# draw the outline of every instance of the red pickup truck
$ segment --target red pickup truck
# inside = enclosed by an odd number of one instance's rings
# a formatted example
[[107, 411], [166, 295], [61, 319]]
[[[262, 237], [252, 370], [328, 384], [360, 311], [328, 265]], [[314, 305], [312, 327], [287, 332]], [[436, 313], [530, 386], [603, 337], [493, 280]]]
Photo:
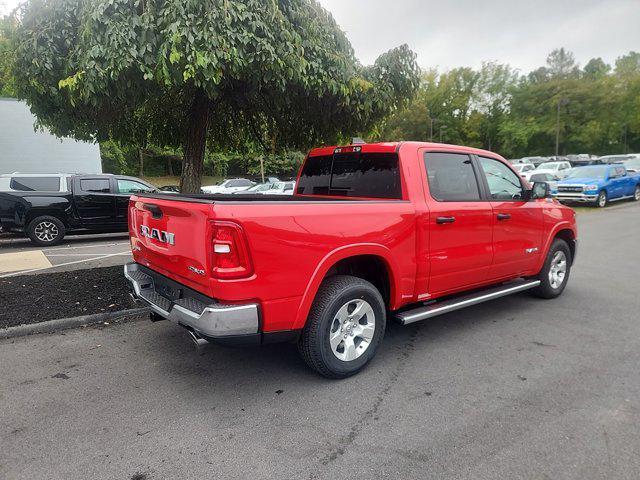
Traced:
[[294, 196], [174, 195], [143, 194], [131, 197], [129, 209], [130, 238], [135, 262], [125, 266], [125, 275], [131, 285], [133, 296], [152, 307], [152, 320], [166, 318], [186, 328], [198, 344], [214, 341], [265, 343], [279, 341], [295, 341], [308, 365], [327, 377], [339, 378], [355, 374], [372, 359], [383, 337], [388, 318], [407, 324], [530, 288], [542, 298], [556, 298], [565, 288], [577, 249], [575, 212], [550, 198], [547, 183], [527, 184], [500, 155], [475, 148], [430, 143], [402, 142], [312, 149], [300, 171]]

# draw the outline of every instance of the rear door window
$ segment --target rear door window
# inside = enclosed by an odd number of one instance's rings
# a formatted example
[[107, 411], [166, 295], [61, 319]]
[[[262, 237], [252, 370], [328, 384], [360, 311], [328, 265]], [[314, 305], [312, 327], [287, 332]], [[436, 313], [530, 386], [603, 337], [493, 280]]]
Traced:
[[369, 198], [402, 199], [402, 193], [398, 157], [397, 153], [371, 153], [350, 152], [331, 155], [311, 157], [308, 158], [301, 174], [297, 189], [297, 194], [316, 195], [324, 195]]
[[11, 177], [10, 189], [18, 191], [31, 191], [52, 192], [56, 192], [60, 191], [60, 177]]
[[110, 193], [110, 183], [108, 179], [80, 179], [80, 188], [83, 192], [100, 193]]
[[443, 202], [468, 202], [480, 200], [480, 191], [478, 181], [476, 177], [470, 156], [465, 154], [449, 153], [427, 152], [424, 157], [428, 180], [430, 193], [435, 200]]

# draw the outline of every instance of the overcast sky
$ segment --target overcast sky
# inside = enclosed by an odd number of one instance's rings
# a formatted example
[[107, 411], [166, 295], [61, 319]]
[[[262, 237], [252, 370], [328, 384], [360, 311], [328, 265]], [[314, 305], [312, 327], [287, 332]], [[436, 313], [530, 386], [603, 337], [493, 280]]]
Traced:
[[[563, 46], [574, 53], [579, 63], [583, 64], [593, 57], [601, 57], [609, 63], [630, 50], [640, 50], [640, 0], [359, 0], [319, 0], [322, 5], [332, 12], [338, 23], [346, 32], [361, 63], [370, 64], [384, 51], [406, 42], [418, 55], [418, 62], [423, 68], [436, 67], [446, 69], [461, 66], [477, 67], [484, 61], [492, 60], [510, 64], [525, 73], [544, 64], [547, 55], [552, 49]], [[0, 0], [0, 14], [17, 5], [19, 0]]]
[[321, 4], [331, 12], [350, 40], [359, 59], [366, 64], [372, 63], [378, 55], [399, 44], [406, 43], [418, 54], [418, 62], [423, 68], [436, 67], [446, 69], [461, 66], [477, 67], [484, 61], [493, 60], [503, 63], [508, 63], [526, 73], [544, 64], [547, 54], [555, 48], [563, 46], [574, 53], [578, 62], [584, 64], [592, 57], [601, 57], [609, 63], [630, 50], [640, 50], [640, 0], [438, 0], [320, 0]]

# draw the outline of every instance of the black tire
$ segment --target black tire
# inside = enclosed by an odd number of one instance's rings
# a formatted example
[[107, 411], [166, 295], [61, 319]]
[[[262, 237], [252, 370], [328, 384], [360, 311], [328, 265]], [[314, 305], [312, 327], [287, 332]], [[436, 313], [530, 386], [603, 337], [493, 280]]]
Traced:
[[608, 196], [606, 191], [602, 190], [598, 195], [595, 204], [596, 207], [603, 208], [607, 206], [608, 204]]
[[[549, 251], [543, 267], [537, 278], [542, 283], [531, 292], [541, 298], [550, 299], [555, 298], [562, 294], [568, 282], [571, 270], [572, 258], [570, 249], [566, 241], [556, 238], [553, 242]], [[559, 251], [563, 253], [566, 264], [566, 270], [561, 283], [554, 285], [551, 280], [550, 273], [555, 258]]]
[[637, 185], [635, 189], [634, 194], [633, 200], [636, 201], [640, 201], [640, 185]]
[[65, 226], [58, 218], [50, 216], [40, 216], [31, 221], [27, 228], [27, 233], [32, 242], [39, 246], [51, 246], [60, 244], [63, 240], [66, 232]]
[[[309, 366], [322, 375], [329, 378], [346, 378], [359, 372], [374, 356], [384, 335], [386, 324], [386, 310], [383, 298], [378, 290], [369, 282], [357, 277], [341, 275], [330, 277], [323, 282], [315, 298], [298, 344], [299, 351], [302, 357]], [[336, 325], [339, 311], [351, 301], [356, 302], [362, 299], [369, 304], [374, 316], [373, 322], [375, 326], [373, 336], [363, 352], [357, 358], [348, 361], [339, 359], [332, 349], [330, 342], [331, 329]], [[333, 330], [339, 337], [343, 334]], [[358, 339], [357, 335], [352, 343]], [[370, 321], [363, 317], [367, 323]]]

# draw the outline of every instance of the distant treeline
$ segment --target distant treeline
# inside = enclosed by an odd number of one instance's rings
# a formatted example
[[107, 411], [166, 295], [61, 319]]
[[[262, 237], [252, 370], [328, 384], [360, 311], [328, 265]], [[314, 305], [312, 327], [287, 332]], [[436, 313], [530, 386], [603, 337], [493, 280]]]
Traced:
[[[405, 107], [376, 125], [369, 131], [351, 132], [368, 140], [429, 140], [480, 147], [495, 151], [509, 158], [538, 155], [554, 155], [558, 146], [558, 154], [587, 153], [599, 155], [640, 151], [640, 53], [631, 52], [620, 57], [611, 66], [599, 58], [590, 59], [583, 67], [577, 64], [572, 53], [558, 48], [550, 54], [545, 65], [525, 75], [508, 65], [491, 62], [483, 64], [480, 69], [458, 68], [444, 72], [433, 69], [423, 71], [417, 95]], [[304, 152], [286, 150], [287, 143], [294, 144], [293, 140], [280, 137], [277, 148], [266, 147], [260, 138], [265, 132], [257, 132], [258, 136], [247, 135], [237, 139], [235, 150], [229, 151], [213, 140], [208, 143], [204, 166], [204, 175], [221, 176], [260, 173], [261, 158], [267, 174], [287, 176], [294, 175], [304, 157]], [[133, 138], [127, 142], [101, 141], [104, 171], [140, 175], [180, 175], [183, 158], [181, 149], [142, 144]], [[16, 96], [16, 85], [11, 73], [10, 64], [14, 49], [10, 42], [10, 36], [15, 27], [15, 20], [0, 19], [0, 96]]]
[[499, 152], [506, 157], [513, 158], [531, 155], [554, 155], [557, 135], [559, 139], [559, 154], [579, 153], [604, 154], [640, 152], [640, 53], [632, 52], [618, 58], [613, 66], [606, 63], [600, 58], [591, 59], [582, 68], [576, 63], [572, 54], [563, 49], [553, 51], [548, 57], [546, 65], [526, 75], [521, 74], [508, 65], [486, 62], [480, 69], [458, 68], [442, 73], [432, 69], [424, 73], [418, 95], [408, 107], [389, 118], [378, 134], [378, 138], [390, 139], [432, 140], [480, 147]]

